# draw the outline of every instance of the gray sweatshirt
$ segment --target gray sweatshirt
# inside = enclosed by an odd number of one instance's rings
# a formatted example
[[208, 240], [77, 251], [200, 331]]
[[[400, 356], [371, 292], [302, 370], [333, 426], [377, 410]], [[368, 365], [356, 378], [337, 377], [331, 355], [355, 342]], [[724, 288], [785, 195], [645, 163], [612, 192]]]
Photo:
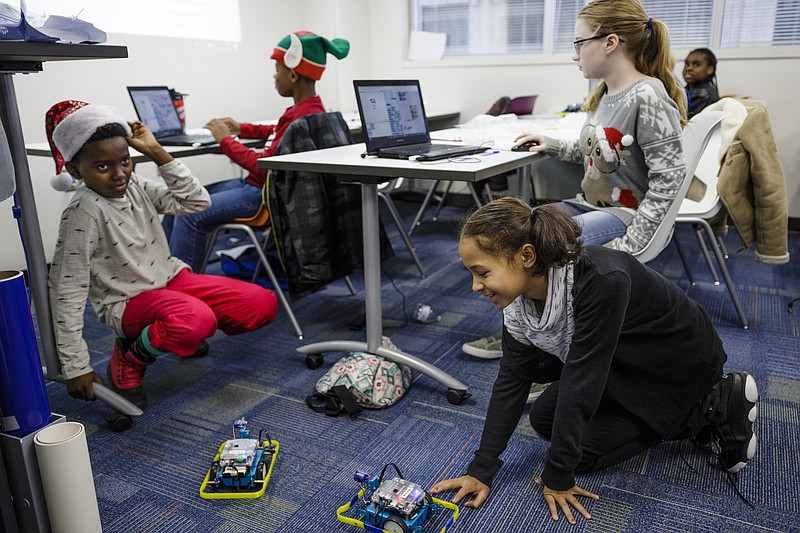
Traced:
[[91, 372], [88, 348], [82, 336], [85, 305], [88, 297], [100, 321], [110, 326], [117, 336], [123, 336], [121, 321], [128, 299], [146, 291], [161, 288], [189, 265], [170, 255], [169, 246], [158, 215], [162, 213], [178, 214], [200, 212], [211, 206], [210, 195], [182, 162], [174, 160], [159, 167], [159, 172], [167, 185], [132, 174], [124, 198], [106, 198], [85, 186], [79, 188], [62, 214], [56, 246], [49, 275], [49, 288], [57, 348], [64, 378], [69, 379]]

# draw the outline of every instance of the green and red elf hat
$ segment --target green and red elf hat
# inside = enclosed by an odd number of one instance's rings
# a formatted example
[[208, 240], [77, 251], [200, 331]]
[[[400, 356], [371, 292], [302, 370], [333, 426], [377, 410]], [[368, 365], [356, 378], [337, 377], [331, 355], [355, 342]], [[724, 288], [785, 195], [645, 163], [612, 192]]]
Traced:
[[314, 80], [320, 80], [326, 65], [326, 54], [329, 53], [338, 59], [344, 59], [348, 54], [351, 45], [347, 40], [338, 38], [329, 40], [308, 31], [297, 31], [283, 38], [274, 49], [271, 58], [279, 62], [288, 68], [295, 70], [298, 74]]

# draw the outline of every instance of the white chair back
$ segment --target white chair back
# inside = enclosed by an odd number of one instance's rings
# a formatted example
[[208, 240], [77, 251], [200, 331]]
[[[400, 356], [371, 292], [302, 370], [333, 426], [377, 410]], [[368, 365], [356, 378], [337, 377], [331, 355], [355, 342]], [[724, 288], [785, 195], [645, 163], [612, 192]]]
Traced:
[[[686, 174], [673, 203], [651, 239], [644, 248], [634, 255], [640, 262], [645, 263], [655, 258], [670, 242], [674, 229], [675, 220], [687, 193], [689, 186], [712, 136], [719, 128], [720, 122], [729, 114], [721, 111], [708, 110], [694, 116], [684, 128], [682, 133], [684, 154], [686, 166]], [[712, 152], [715, 158], [717, 153], [718, 147]]]

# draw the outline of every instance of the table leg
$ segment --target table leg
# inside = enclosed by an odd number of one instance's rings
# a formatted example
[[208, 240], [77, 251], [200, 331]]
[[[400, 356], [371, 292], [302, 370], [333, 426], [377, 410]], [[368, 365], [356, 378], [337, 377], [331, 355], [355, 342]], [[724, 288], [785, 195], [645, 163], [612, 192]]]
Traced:
[[325, 352], [341, 352], [362, 351], [379, 355], [387, 359], [409, 367], [431, 377], [448, 388], [447, 398], [450, 403], [457, 404], [468, 396], [466, 385], [432, 364], [400, 351], [382, 347], [382, 312], [380, 270], [380, 250], [378, 204], [377, 185], [361, 183], [362, 211], [366, 313], [366, 324], [367, 342], [345, 340], [339, 341], [328, 341], [306, 345], [297, 349], [302, 353], [313, 354]]

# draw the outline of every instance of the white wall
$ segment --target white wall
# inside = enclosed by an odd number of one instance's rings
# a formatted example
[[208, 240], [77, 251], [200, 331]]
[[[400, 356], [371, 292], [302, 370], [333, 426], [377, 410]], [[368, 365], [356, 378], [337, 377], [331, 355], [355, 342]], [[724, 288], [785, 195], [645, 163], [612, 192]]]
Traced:
[[[276, 94], [273, 81], [274, 63], [269, 57], [275, 44], [292, 30], [308, 29], [333, 38], [338, 10], [333, 8], [338, 2], [325, 2], [325, 15], [315, 6], [274, 0], [241, 0], [242, 42], [234, 45], [204, 41], [109, 34], [107, 43], [127, 46], [129, 58], [125, 59], [48, 62], [40, 73], [13, 76], [25, 139], [29, 143], [45, 141], [44, 114], [51, 105], [66, 98], [115, 105], [128, 117], [134, 120], [135, 114], [126, 90], [126, 85], [167, 85], [189, 94], [186, 100], [187, 125], [191, 128], [201, 127], [210, 117], [231, 116], [241, 121], [278, 118], [292, 102]], [[46, 255], [49, 261], [54, 248], [60, 212], [68, 203], [71, 194], [54, 191], [48, 181], [55, 171], [52, 158], [29, 156], [29, 162]], [[12, 198], [0, 203], [0, 269], [25, 269], [25, 262], [16, 223], [11, 214]], [[230, 177], [235, 170], [224, 157], [208, 155], [187, 159], [187, 163], [205, 184]], [[338, 108], [339, 81], [337, 60], [331, 59], [327, 70], [317, 87], [327, 107]], [[154, 164], [137, 165], [137, 171], [149, 177], [155, 177]], [[306, 14], [312, 11], [318, 19], [312, 27]]]
[[[356, 110], [351, 81], [356, 78], [420, 78], [428, 109], [459, 109], [463, 120], [485, 111], [497, 97], [539, 94], [535, 112], [542, 113], [563, 109], [570, 102], [583, 100], [589, 86], [567, 55], [536, 60], [499, 57], [478, 63], [466, 61], [456, 64], [411, 63], [404, 60], [408, 25], [408, 0], [302, 0], [291, 2], [272, 0], [241, 0], [242, 42], [235, 46], [175, 39], [139, 37], [119, 34], [109, 34], [109, 43], [128, 46], [129, 59], [46, 63], [42, 73], [14, 76], [26, 142], [44, 142], [44, 112], [55, 102], [70, 98], [115, 105], [133, 119], [135, 115], [125, 89], [126, 85], [165, 84], [190, 94], [186, 102], [188, 127], [200, 127], [210, 117], [230, 115], [239, 120], [277, 118], [292, 101], [278, 97], [273, 86], [274, 65], [269, 56], [275, 43], [292, 30], [307, 29], [331, 38], [344, 37], [351, 41], [351, 54], [341, 61], [329, 58], [327, 71], [316, 87], [328, 108], [345, 111]], [[791, 217], [800, 217], [800, 186], [797, 179], [800, 166], [800, 131], [792, 88], [800, 86], [800, 57], [732, 58], [720, 53], [719, 82], [722, 92], [756, 97], [768, 103], [787, 181]], [[52, 190], [47, 183], [55, 168], [50, 158], [29, 157], [47, 258], [52, 255], [60, 213], [70, 196]], [[11, 199], [0, 204], [0, 268], [25, 268], [15, 220], [11, 216]], [[185, 160], [205, 184], [231, 176], [233, 169], [221, 156], [200, 156]], [[137, 169], [146, 175], [154, 175], [154, 168], [146, 165]], [[683, 59], [687, 50], [675, 50], [676, 57]]]

